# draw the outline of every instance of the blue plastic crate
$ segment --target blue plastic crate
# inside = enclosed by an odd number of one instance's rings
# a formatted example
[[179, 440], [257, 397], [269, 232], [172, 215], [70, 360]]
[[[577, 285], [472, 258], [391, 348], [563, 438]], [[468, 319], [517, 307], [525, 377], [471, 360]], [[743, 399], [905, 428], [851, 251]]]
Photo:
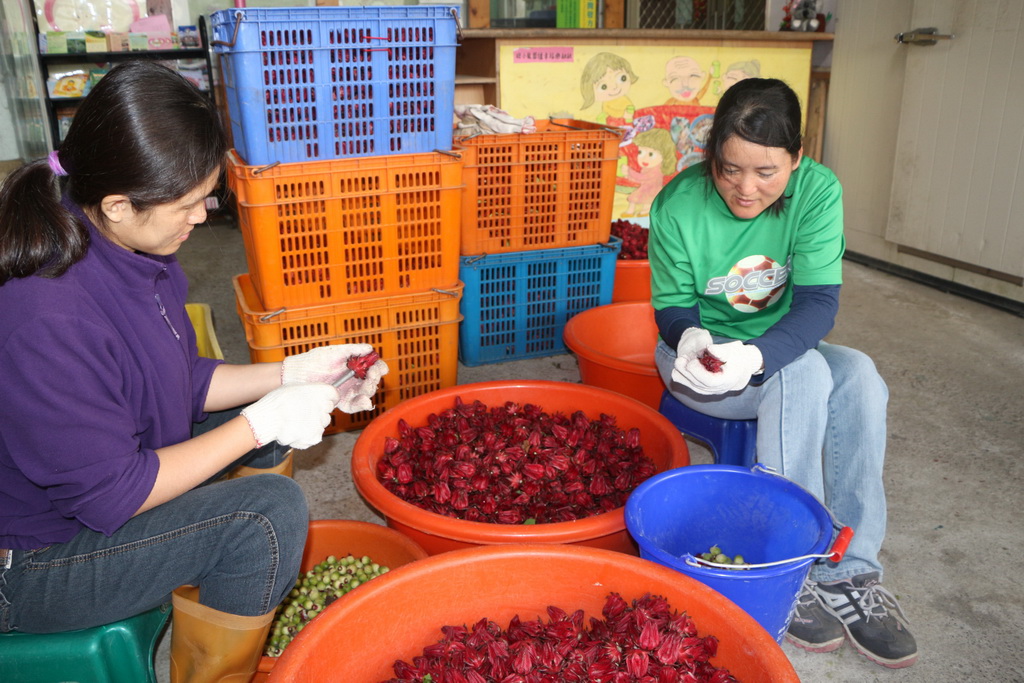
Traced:
[[216, 11], [211, 14], [212, 46], [220, 55], [234, 147], [247, 165], [259, 165], [367, 156], [419, 153], [451, 149], [458, 20], [455, 6], [419, 6], [235, 8]]
[[464, 365], [471, 366], [566, 353], [562, 332], [568, 320], [582, 311], [611, 302], [617, 260], [622, 241], [614, 237], [606, 243], [587, 246], [503, 253], [479, 256], [462, 256], [460, 264], [460, 280], [466, 285], [460, 307], [463, 318], [459, 333], [459, 359]]

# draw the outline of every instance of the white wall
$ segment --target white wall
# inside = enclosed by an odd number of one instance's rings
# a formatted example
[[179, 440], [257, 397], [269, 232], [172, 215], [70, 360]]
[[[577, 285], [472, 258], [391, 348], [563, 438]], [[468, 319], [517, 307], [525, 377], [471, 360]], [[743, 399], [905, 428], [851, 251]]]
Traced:
[[[914, 29], [915, 9], [932, 10], [935, 3], [949, 0], [839, 0], [825, 132], [824, 162], [834, 170], [844, 186], [847, 249], [909, 270], [1016, 301], [1024, 301], [1024, 288], [1000, 276], [986, 274], [978, 261], [966, 261], [963, 267], [943, 259], [936, 249], [922, 249], [933, 257], [902, 251], [889, 230], [894, 183], [896, 153], [907, 66], [908, 47], [897, 44], [894, 35]], [[990, 116], [995, 121], [1008, 121], [1011, 129], [1017, 118], [1007, 118], [998, 107], [1013, 107], [1014, 99], [992, 98]], [[957, 12], [975, 12], [978, 8], [970, 3], [957, 4]], [[1011, 234], [1006, 244], [1020, 248], [1020, 232]], [[970, 25], [975, 16], [960, 17], [962, 25]], [[941, 230], [924, 219], [924, 230]], [[1008, 266], [1002, 271], [1011, 275], [1021, 272]], [[1008, 6], [1020, 0], [1005, 0]], [[940, 135], [948, 128], [940, 126]]]
[[912, 0], [839, 0], [836, 16], [836, 23], [825, 130], [824, 163], [835, 171], [843, 185], [847, 243], [850, 250], [889, 261], [895, 256], [895, 245], [886, 245], [882, 239], [887, 223], [893, 174], [894, 158], [904, 80], [905, 50], [896, 45], [893, 36], [908, 29], [912, 7]]

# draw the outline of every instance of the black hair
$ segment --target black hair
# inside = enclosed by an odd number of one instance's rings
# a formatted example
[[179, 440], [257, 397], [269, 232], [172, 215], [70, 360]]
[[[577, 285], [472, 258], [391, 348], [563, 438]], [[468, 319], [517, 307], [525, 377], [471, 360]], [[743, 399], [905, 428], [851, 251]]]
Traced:
[[[725, 143], [734, 136], [758, 145], [785, 149], [795, 160], [802, 146], [801, 125], [802, 119], [801, 108], [798, 96], [785, 82], [775, 79], [746, 78], [727, 89], [718, 103], [704, 149], [704, 171], [711, 189], [714, 175], [721, 174], [723, 167], [722, 154]], [[777, 215], [783, 210], [787, 198], [784, 194], [768, 210]]]
[[0, 286], [8, 280], [37, 274], [56, 278], [84, 256], [89, 246], [89, 230], [61, 204], [61, 192], [83, 209], [97, 209], [105, 196], [124, 194], [139, 213], [184, 197], [223, 166], [228, 145], [214, 102], [180, 74], [160, 64], [142, 60], [121, 63], [110, 70], [95, 86], [78, 107], [66, 137], [56, 155], [67, 176], [57, 176], [45, 158], [31, 162], [11, 173], [0, 188]]

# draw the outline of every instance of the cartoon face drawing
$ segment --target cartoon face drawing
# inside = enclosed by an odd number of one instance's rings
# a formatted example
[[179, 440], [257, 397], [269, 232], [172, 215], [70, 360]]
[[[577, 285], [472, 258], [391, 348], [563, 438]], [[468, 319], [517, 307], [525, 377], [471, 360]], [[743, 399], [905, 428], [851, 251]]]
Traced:
[[614, 108], [617, 116], [624, 115], [625, 106], [629, 104], [627, 94], [638, 78], [627, 60], [613, 53], [602, 52], [589, 59], [580, 76], [580, 90], [582, 97], [582, 109], [588, 108], [597, 102], [602, 104], [602, 116], [609, 116], [608, 103], [619, 101], [618, 106]]
[[749, 61], [739, 62], [729, 65], [722, 78], [723, 89], [727, 89], [738, 82], [747, 78], [760, 77], [760, 64], [758, 60], [751, 60]]
[[664, 161], [664, 156], [660, 151], [651, 147], [638, 146], [637, 163], [641, 169], [655, 167], [660, 167]]
[[683, 56], [673, 58], [667, 62], [663, 83], [674, 99], [682, 101], [689, 101], [699, 96], [699, 92], [706, 82], [708, 75], [693, 58]]
[[599, 102], [610, 101], [627, 94], [631, 86], [631, 81], [629, 76], [625, 70], [608, 68], [604, 75], [597, 79], [593, 84], [595, 100]]

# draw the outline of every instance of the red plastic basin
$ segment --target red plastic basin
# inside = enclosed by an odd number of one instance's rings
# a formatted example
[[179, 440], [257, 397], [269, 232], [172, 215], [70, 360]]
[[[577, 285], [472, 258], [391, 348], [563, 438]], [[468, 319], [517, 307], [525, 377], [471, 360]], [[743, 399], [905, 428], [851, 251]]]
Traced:
[[652, 562], [596, 548], [566, 545], [510, 545], [473, 548], [437, 555], [393, 571], [358, 588], [349, 599], [336, 601], [294, 639], [269, 677], [271, 682], [317, 683], [340, 680], [349, 683], [374, 683], [392, 678], [395, 659], [410, 661], [427, 645], [440, 641], [442, 625], [470, 625], [486, 617], [505, 627], [516, 614], [524, 621], [547, 617], [546, 608], [551, 605], [570, 611], [583, 608], [587, 624], [591, 616], [600, 616], [607, 594], [616, 591], [628, 602], [648, 592], [663, 596], [675, 610], [688, 612], [701, 635], [712, 634], [720, 641], [712, 665], [728, 668], [737, 679], [749, 683], [799, 682], [797, 675], [782, 649], [755, 620], [719, 593], [678, 572]]
[[657, 410], [664, 387], [654, 361], [654, 351], [658, 338], [653, 308], [648, 301], [614, 303], [589, 309], [572, 317], [565, 326], [563, 336], [565, 344], [577, 357], [581, 378], [584, 383], [628, 395]]
[[643, 301], [650, 302], [651, 298], [650, 272], [650, 263], [648, 259], [638, 260], [621, 259], [616, 262], [616, 272], [612, 295], [612, 303], [624, 301]]

